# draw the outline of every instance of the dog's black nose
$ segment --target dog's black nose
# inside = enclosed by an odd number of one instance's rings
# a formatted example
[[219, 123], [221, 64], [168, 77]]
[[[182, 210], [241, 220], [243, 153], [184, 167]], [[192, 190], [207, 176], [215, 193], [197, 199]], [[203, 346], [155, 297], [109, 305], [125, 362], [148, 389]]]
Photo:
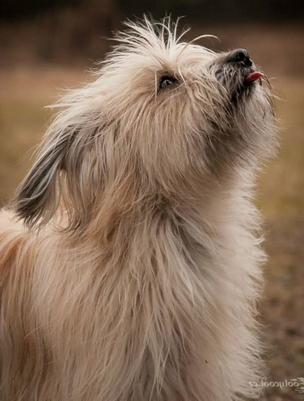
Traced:
[[248, 51], [245, 49], [236, 49], [227, 55], [227, 62], [230, 62], [237, 63], [243, 66], [250, 67], [252, 66], [252, 62], [249, 55]]

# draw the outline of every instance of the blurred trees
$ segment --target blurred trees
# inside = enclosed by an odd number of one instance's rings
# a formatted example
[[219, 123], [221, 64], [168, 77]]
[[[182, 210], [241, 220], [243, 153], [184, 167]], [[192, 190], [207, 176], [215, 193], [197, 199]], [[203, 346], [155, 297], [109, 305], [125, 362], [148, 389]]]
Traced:
[[1, 0], [0, 5], [0, 19], [24, 19], [29, 17], [37, 13], [46, 12], [50, 10], [54, 10], [61, 7], [74, 6], [78, 4], [82, 0], [19, 0]]
[[176, 15], [185, 15], [190, 18], [204, 22], [216, 23], [219, 22], [229, 22], [238, 21], [242, 22], [249, 21], [262, 21], [273, 22], [281, 20], [304, 18], [304, 1], [300, 0], [165, 0], [161, 1], [149, 0], [117, 0], [124, 12], [133, 13], [140, 16], [140, 10], [150, 10], [158, 18], [163, 16], [165, 11], [173, 12]]
[[104, 39], [111, 37], [113, 31], [122, 27], [121, 22], [128, 18], [141, 17], [145, 14], [151, 14], [156, 20], [170, 14], [175, 18], [179, 16], [188, 16], [184, 23], [193, 26], [223, 26], [228, 23], [239, 36], [240, 27], [252, 23], [281, 23], [286, 24], [290, 21], [301, 20], [300, 27], [304, 18], [304, 0], [298, 0], [0, 0], [0, 69], [29, 64], [57, 62], [61, 64], [86, 63], [103, 58], [104, 54], [110, 49], [111, 42]]
[[123, 18], [114, 0], [4, 0], [0, 0], [0, 67], [6, 67], [29, 64], [54, 62], [59, 61], [62, 65], [90, 59], [99, 60], [109, 49], [109, 41], [104, 39], [112, 36], [112, 31], [119, 27], [120, 22]]
[[[116, 7], [121, 10], [124, 16], [140, 15], [151, 12], [157, 18], [164, 16], [166, 12], [172, 13], [175, 15], [187, 15], [188, 17], [203, 21], [219, 22], [228, 21], [274, 21], [303, 18], [304, 14], [304, 1], [300, 0], [157, 0], [116, 0]], [[1, 0], [0, 5], [0, 19], [25, 19], [36, 14], [47, 13], [62, 8], [80, 8], [89, 4], [91, 8], [100, 9], [104, 8], [108, 5], [108, 1], [100, 0], [92, 1], [82, 0]]]

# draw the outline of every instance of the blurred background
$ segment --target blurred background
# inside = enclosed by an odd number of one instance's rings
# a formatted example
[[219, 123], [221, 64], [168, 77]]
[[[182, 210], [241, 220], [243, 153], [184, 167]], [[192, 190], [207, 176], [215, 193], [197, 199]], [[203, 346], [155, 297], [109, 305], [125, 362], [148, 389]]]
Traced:
[[[121, 21], [151, 13], [156, 20], [170, 14], [174, 17], [185, 16], [180, 24], [193, 27], [187, 38], [206, 33], [218, 36], [219, 40], [205, 38], [202, 44], [215, 50], [227, 50], [239, 47], [247, 48], [252, 58], [269, 76], [277, 96], [276, 107], [281, 129], [281, 149], [277, 158], [269, 163], [259, 177], [257, 203], [265, 218], [266, 248], [270, 258], [264, 272], [268, 281], [265, 287], [261, 320], [266, 327], [265, 336], [268, 343], [269, 380], [282, 382], [304, 377], [304, 127], [304, 1], [295, 0], [68, 0], [1, 0], [0, 7], [0, 205], [6, 205], [15, 187], [32, 161], [30, 156], [33, 148], [40, 140], [51, 114], [45, 106], [55, 102], [63, 89], [76, 86], [90, 79], [86, 71], [94, 66], [94, 62], [101, 60], [113, 43], [106, 38], [112, 37], [112, 31], [123, 28]], [[266, 388], [266, 399], [274, 401], [287, 400], [304, 400], [304, 395], [287, 386], [283, 388], [272, 387]]]

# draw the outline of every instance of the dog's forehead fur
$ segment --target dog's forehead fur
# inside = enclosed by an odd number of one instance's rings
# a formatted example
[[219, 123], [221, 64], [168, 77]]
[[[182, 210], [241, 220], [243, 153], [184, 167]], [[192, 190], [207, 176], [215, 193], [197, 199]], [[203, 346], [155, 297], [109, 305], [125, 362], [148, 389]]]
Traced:
[[[121, 85], [124, 89], [133, 93], [136, 91], [142, 92], [147, 88], [150, 95], [154, 96], [157, 92], [158, 81], [162, 75], [168, 74], [178, 78], [183, 83], [188, 83], [192, 80], [214, 80], [214, 78], [205, 67], [211, 63], [216, 57], [215, 53], [205, 47], [183, 41], [185, 32], [178, 36], [177, 31], [177, 24], [172, 26], [169, 19], [167, 23], [159, 24], [154, 24], [146, 20], [143, 24], [136, 24], [128, 23], [129, 30], [120, 33], [115, 37], [119, 43], [108, 56], [102, 64], [99, 72], [100, 86], [101, 92], [103, 86], [107, 85], [104, 91], [105, 94], [111, 96], [107, 90], [113, 85], [117, 92], [117, 85]], [[125, 91], [121, 91], [125, 97]]]
[[194, 40], [189, 43], [183, 40], [187, 30], [178, 35], [177, 30], [177, 22], [175, 25], [171, 24], [170, 20], [166, 23], [159, 24], [150, 22], [146, 19], [143, 24], [139, 24], [128, 23], [129, 30], [117, 34], [116, 39], [119, 43], [115, 48], [108, 60], [113, 66], [113, 62], [122, 61], [123, 64], [130, 62], [141, 68], [152, 66], [158, 70], [169, 69], [171, 68], [176, 69], [177, 65], [186, 67], [195, 64], [199, 61], [202, 63], [208, 62], [214, 58], [215, 53], [205, 47], [193, 44]]
[[[101, 64], [99, 69], [96, 73], [96, 80], [82, 89], [78, 89], [64, 98], [60, 105], [64, 107], [68, 105], [71, 112], [83, 114], [87, 108], [88, 117], [95, 125], [92, 129], [96, 130], [97, 120], [99, 119], [101, 127], [112, 122], [124, 127], [122, 135], [129, 131], [144, 133], [148, 130], [141, 128], [143, 124], [149, 125], [149, 130], [161, 132], [166, 130], [169, 135], [166, 119], [170, 118], [175, 121], [176, 129], [185, 130], [184, 126], [190, 122], [190, 118], [185, 116], [190, 113], [197, 116], [196, 120], [191, 120], [192, 129], [206, 130], [206, 121], [214, 119], [214, 112], [217, 103], [223, 103], [227, 95], [224, 89], [209, 68], [210, 64], [218, 57], [216, 53], [202, 46], [184, 41], [185, 32], [178, 36], [177, 24], [173, 25], [169, 19], [163, 23], [153, 23], [146, 19], [143, 23], [138, 24], [128, 23], [128, 30], [115, 35], [118, 43]], [[163, 91], [159, 91], [159, 83], [162, 77], [168, 75], [177, 79], [178, 85]], [[82, 110], [79, 111], [80, 99]], [[217, 113], [221, 112], [217, 107]]]

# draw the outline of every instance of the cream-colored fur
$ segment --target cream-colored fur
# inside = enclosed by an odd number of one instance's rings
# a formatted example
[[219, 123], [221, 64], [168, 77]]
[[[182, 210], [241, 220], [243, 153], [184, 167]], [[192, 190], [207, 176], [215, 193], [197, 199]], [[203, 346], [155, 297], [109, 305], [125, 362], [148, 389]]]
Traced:
[[193, 43], [185, 43], [176, 35], [176, 26], [168, 19], [160, 24], [148, 22], [129, 24], [129, 30], [117, 37], [119, 44], [101, 66], [94, 82], [67, 95], [59, 105], [61, 109], [51, 125], [40, 147], [36, 162], [20, 186], [12, 206], [0, 214], [1, 315], [0, 328], [1, 382], [1, 401], [230, 401], [259, 396], [257, 389], [248, 383], [258, 380], [263, 373], [256, 310], [262, 279], [260, 266], [266, 257], [260, 247], [259, 214], [252, 202], [254, 174], [261, 160], [270, 154], [274, 146], [275, 127], [267, 80], [244, 85], [244, 78], [250, 70], [227, 63], [226, 54], [217, 54]]

